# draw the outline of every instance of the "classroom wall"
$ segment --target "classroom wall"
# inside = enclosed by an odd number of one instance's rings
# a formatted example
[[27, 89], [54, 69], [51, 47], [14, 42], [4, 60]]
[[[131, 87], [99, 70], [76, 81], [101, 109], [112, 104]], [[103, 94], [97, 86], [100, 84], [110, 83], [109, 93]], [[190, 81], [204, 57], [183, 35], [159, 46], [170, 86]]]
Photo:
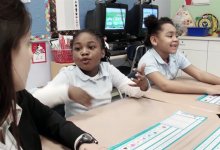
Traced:
[[[49, 34], [47, 30], [46, 32], [46, 27], [45, 10], [45, 6], [47, 2], [47, 0], [32, 0], [31, 3], [27, 3], [25, 4], [27, 7], [32, 17], [32, 27], [31, 32], [32, 30], [32, 35], [36, 35]], [[95, 8], [95, 0], [79, 0], [80, 14], [80, 22], [81, 28], [85, 28], [85, 17], [88, 10], [91, 10]], [[159, 12], [159, 17], [164, 16], [166, 16], [170, 17], [170, 1], [172, 0], [153, 0], [152, 4], [158, 5], [160, 13]], [[128, 4], [129, 9], [131, 9], [134, 4], [136, 0], [119, 0], [116, 2]], [[175, 2], [179, 0], [174, 0]]]
[[[51, 77], [50, 70], [51, 52], [50, 50], [49, 43], [48, 41], [46, 42], [47, 46], [47, 61], [46, 63], [42, 63], [32, 64], [31, 67], [28, 79], [26, 88], [29, 89], [46, 85], [47, 82], [50, 81]], [[27, 7], [32, 17], [32, 30], [31, 28], [32, 35], [36, 36], [48, 34], [46, 30], [45, 9], [45, 5], [47, 1], [48, 0], [32, 0], [31, 3], [27, 3], [25, 4]], [[79, 0], [80, 14], [80, 22], [81, 28], [85, 28], [85, 18], [87, 11], [95, 8], [95, 0]], [[163, 16], [167, 16], [170, 17], [170, 0], [153, 0], [152, 4], [158, 5], [159, 7], [159, 17]], [[130, 10], [134, 4], [136, 0], [118, 0], [117, 2], [127, 4]]]
[[159, 7], [159, 17], [170, 17], [170, 4], [171, 4], [170, 0], [153, 0], [152, 4], [160, 6]]
[[46, 42], [46, 47], [47, 51], [46, 54], [46, 58], [47, 62], [41, 63], [39, 63], [31, 64], [30, 70], [26, 86], [26, 90], [27, 88], [28, 90], [36, 87], [40, 87], [46, 85], [47, 82], [51, 80], [50, 64], [51, 60], [51, 55], [49, 42]]
[[[186, 8], [190, 13], [192, 16], [195, 22], [195, 18], [204, 15], [202, 14], [210, 13], [214, 15], [218, 18], [219, 21], [220, 19], [220, 10], [219, 12], [220, 4], [220, 0], [210, 0], [210, 5], [203, 5], [199, 6], [193, 5], [187, 5]], [[171, 8], [170, 15], [173, 17], [178, 10], [180, 6], [183, 6], [181, 5], [185, 4], [185, 0], [171, 0], [170, 4]]]

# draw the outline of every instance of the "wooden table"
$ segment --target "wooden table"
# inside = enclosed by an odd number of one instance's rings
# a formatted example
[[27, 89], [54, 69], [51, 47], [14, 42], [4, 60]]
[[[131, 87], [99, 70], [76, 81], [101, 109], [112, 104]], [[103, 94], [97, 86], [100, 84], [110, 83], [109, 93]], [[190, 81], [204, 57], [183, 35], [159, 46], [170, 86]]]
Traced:
[[[201, 102], [197, 99], [203, 94], [180, 94], [164, 92], [157, 88], [153, 86], [150, 90], [145, 93], [145, 97], [158, 101], [167, 102], [165, 103], [175, 104], [183, 106], [187, 106], [192, 108], [194, 109], [198, 109], [203, 111], [210, 112], [216, 114], [220, 114], [220, 106], [214, 104], [204, 103], [206, 102]], [[185, 82], [196, 85], [201, 86], [210, 86], [210, 85], [203, 83], [197, 81], [191, 78], [187, 77], [183, 78], [178, 78], [177, 82]]]
[[[220, 125], [219, 118], [215, 114], [197, 109], [192, 108], [185, 105], [182, 106], [174, 104], [170, 104], [166, 103], [143, 98], [138, 100], [130, 99], [116, 101], [108, 105], [103, 106], [84, 113], [67, 119], [72, 121], [81, 128], [86, 131], [90, 133], [95, 137], [96, 137], [100, 144], [104, 146], [109, 147], [123, 141], [141, 131], [167, 118], [172, 115], [179, 110], [196, 115], [204, 116], [207, 117], [207, 120], [173, 144], [171, 146], [169, 149], [192, 149], [196, 146], [206, 137]], [[60, 146], [46, 139], [42, 140], [44, 150], [52, 150], [64, 149]]]

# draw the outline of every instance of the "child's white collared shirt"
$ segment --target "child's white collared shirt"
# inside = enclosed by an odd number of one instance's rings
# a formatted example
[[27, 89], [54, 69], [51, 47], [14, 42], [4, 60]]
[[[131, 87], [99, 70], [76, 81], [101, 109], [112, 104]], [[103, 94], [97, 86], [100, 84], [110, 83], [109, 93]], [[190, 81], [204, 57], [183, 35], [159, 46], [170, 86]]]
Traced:
[[173, 79], [177, 76], [179, 69], [184, 69], [190, 65], [192, 65], [191, 64], [187, 58], [180, 52], [177, 51], [175, 54], [170, 54], [169, 57], [169, 63], [166, 63], [154, 49], [152, 48], [147, 51], [140, 60], [138, 66], [140, 66], [145, 63], [146, 64], [145, 71], [145, 75], [147, 75], [153, 72], [159, 72], [163, 75], [168, 79]]
[[[37, 98], [43, 103], [51, 107], [55, 105], [65, 103], [65, 118], [76, 114], [81, 113], [93, 108], [110, 103], [112, 97], [111, 93], [114, 86], [122, 92], [125, 93], [129, 96], [138, 98], [144, 95], [142, 91], [141, 91], [139, 87], [132, 87], [128, 84], [133, 82], [123, 74], [116, 68], [108, 62], [100, 62], [100, 68], [99, 72], [95, 77], [91, 77], [85, 74], [76, 66], [71, 66], [62, 68], [57, 76], [43, 88], [36, 91], [33, 95]], [[82, 88], [84, 90], [93, 97], [92, 104], [90, 108], [88, 108], [80, 104], [74, 102], [74, 100], [69, 99], [68, 94], [68, 89], [69, 85], [71, 85]]]

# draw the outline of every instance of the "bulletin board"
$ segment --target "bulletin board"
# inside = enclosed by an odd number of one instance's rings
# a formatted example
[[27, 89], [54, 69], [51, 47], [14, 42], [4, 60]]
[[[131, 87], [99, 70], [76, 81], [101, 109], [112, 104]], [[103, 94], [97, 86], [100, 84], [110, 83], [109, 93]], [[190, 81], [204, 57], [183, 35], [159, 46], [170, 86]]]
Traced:
[[31, 0], [30, 2], [26, 3], [25, 4], [32, 18], [32, 26], [31, 30], [32, 36], [32, 40], [46, 40], [50, 38], [57, 38], [59, 33], [63, 35], [74, 35], [76, 31], [57, 31], [56, 16], [56, 5], [55, 0]]
[[47, 39], [49, 37], [50, 33], [50, 29], [48, 28], [47, 27], [47, 21], [45, 13], [46, 13], [46, 6], [48, 1], [46, 0], [31, 0], [30, 2], [26, 3], [25, 4], [32, 18], [32, 29], [31, 27], [32, 38], [43, 39]]
[[50, 17], [50, 24], [51, 38], [57, 38], [58, 36], [58, 34], [67, 35], [73, 35], [75, 34], [77, 30], [62, 31], [58, 31], [57, 28], [57, 22], [56, 17], [57, 19], [56, 14], [56, 0], [49, 0], [48, 3], [49, 7], [50, 11], [49, 9]]
[[[55, 0], [30, 0], [30, 2], [26, 3], [25, 4], [32, 17], [32, 26], [31, 30], [32, 34], [32, 39], [40, 39], [57, 38], [59, 33], [63, 35], [73, 35], [78, 31], [64, 31], [66, 32], [60, 31], [58, 32], [56, 28], [56, 9]], [[85, 19], [87, 11], [95, 8], [95, 0], [79, 0], [79, 4], [80, 10], [79, 8], [80, 20], [80, 25], [81, 29], [85, 28]], [[116, 2], [128, 4], [130, 9], [133, 6], [134, 2], [133, 0], [129, 0], [125, 1], [123, 0], [119, 0]]]

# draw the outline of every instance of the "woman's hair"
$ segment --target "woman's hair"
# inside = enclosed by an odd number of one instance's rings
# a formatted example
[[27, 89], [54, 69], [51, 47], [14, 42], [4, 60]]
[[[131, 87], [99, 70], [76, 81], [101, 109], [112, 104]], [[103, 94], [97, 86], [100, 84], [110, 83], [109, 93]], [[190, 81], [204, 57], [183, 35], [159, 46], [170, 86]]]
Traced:
[[73, 47], [73, 43], [74, 43], [76, 38], [82, 33], [87, 33], [95, 37], [99, 43], [101, 48], [102, 49], [106, 50], [105, 51], [105, 55], [104, 58], [101, 59], [101, 61], [110, 61], [110, 54], [107, 47], [106, 47], [104, 39], [104, 35], [103, 37], [100, 33], [96, 33], [95, 31], [88, 29], [84, 29], [82, 30], [81, 30], [75, 34], [73, 39], [71, 43], [71, 47]]
[[170, 18], [166, 17], [162, 17], [158, 20], [154, 15], [151, 15], [145, 18], [144, 19], [144, 24], [147, 28], [147, 32], [145, 42], [144, 42], [147, 47], [152, 47], [151, 40], [150, 42], [150, 37], [153, 35], [158, 34], [158, 30], [159, 32], [162, 28], [161, 29], [162, 25], [163, 25], [167, 23], [174, 25], [173, 21]]
[[17, 127], [15, 122], [17, 121], [16, 116], [16, 94], [15, 87], [13, 81], [13, 73], [12, 54], [12, 50], [16, 50], [18, 49], [20, 45], [19, 44], [22, 37], [29, 32], [31, 24], [31, 20], [30, 16], [21, 0], [1, 0], [0, 7], [0, 63], [0, 117], [0, 126], [3, 123], [11, 111], [13, 117], [12, 132], [19, 145], [19, 141], [18, 136]]

